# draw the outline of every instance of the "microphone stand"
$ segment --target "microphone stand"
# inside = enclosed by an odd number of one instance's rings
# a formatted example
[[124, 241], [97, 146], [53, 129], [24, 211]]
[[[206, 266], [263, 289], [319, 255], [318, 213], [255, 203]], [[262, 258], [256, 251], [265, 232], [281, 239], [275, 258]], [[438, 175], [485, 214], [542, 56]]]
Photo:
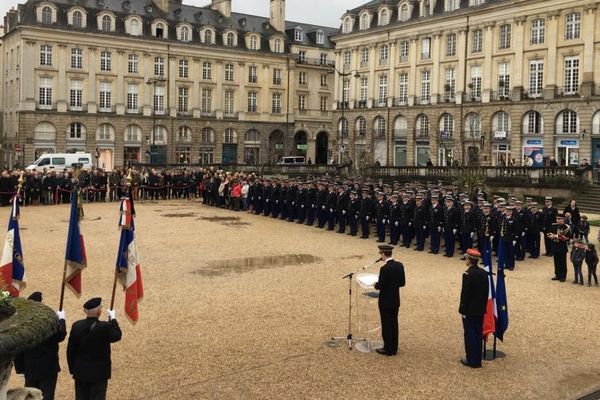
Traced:
[[335, 336], [331, 338], [331, 341], [347, 340], [348, 344], [349, 350], [352, 350], [353, 341], [365, 341], [367, 338], [354, 338], [352, 332], [352, 279], [354, 275], [374, 265], [383, 260], [379, 259], [371, 263], [362, 267], [361, 268], [342, 277], [342, 279], [348, 279], [349, 288], [348, 293], [348, 332], [346, 336]]

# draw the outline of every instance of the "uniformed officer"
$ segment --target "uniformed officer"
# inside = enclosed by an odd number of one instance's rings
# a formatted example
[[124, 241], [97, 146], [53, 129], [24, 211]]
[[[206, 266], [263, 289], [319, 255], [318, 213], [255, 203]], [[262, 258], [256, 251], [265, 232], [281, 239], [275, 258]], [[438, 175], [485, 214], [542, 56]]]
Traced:
[[[473, 205], [470, 200], [465, 200], [463, 204], [463, 208], [462, 212], [460, 216], [460, 238], [461, 254], [465, 254], [468, 249], [473, 247], [473, 241], [476, 236], [477, 225], [476, 214], [472, 209]], [[466, 255], [462, 258], [465, 259]]]
[[359, 215], [361, 226], [361, 239], [368, 239], [370, 234], [370, 221], [373, 215], [374, 206], [370, 191], [367, 189], [362, 189], [362, 197], [360, 201], [360, 211]]
[[458, 211], [454, 205], [454, 198], [448, 194], [445, 199], [444, 221], [443, 225], [445, 245], [445, 257], [453, 257], [455, 249], [456, 243], [455, 239], [458, 232], [459, 225], [460, 221], [460, 216]]
[[99, 320], [102, 309], [101, 298], [94, 298], [87, 301], [83, 307], [87, 318], [76, 322], [72, 326], [67, 348], [67, 358], [70, 371], [75, 381], [75, 400], [105, 400], [106, 396], [108, 381], [111, 377], [111, 344], [121, 340], [122, 333], [117, 321], [115, 311], [108, 309], [109, 322]]
[[345, 233], [346, 225], [346, 221], [349, 205], [349, 195], [343, 186], [339, 186], [338, 189], [337, 203], [336, 205], [338, 228], [338, 233]]
[[389, 208], [386, 203], [384, 199], [384, 192], [378, 192], [376, 196], [376, 202], [374, 206], [374, 212], [376, 220], [376, 224], [377, 236], [378, 237], [377, 242], [381, 243], [385, 242], [386, 229], [386, 225], [388, 221], [388, 214]]
[[[57, 311], [58, 323], [58, 328], [55, 334], [39, 345], [17, 356], [15, 360], [15, 372], [24, 374], [25, 378], [25, 387], [31, 387], [39, 389], [42, 393], [45, 400], [54, 400], [57, 378], [60, 371], [59, 358], [58, 354], [59, 348], [59, 343], [63, 342], [66, 336], [66, 328], [65, 315], [63, 311]], [[29, 300], [42, 303], [42, 292], [34, 292], [27, 298]]]
[[428, 210], [426, 205], [423, 199], [423, 195], [419, 193], [415, 198], [415, 202], [413, 214], [413, 224], [416, 240], [416, 244], [415, 251], [423, 251], [425, 244], [425, 239], [428, 227]]
[[530, 258], [534, 258], [535, 259], [539, 258], [540, 252], [540, 235], [542, 228], [542, 215], [540, 211], [536, 202], [530, 202], [530, 216], [529, 227], [527, 233], [527, 240], [528, 250], [530, 254]]
[[336, 210], [337, 204], [337, 199], [338, 197], [334, 185], [329, 185], [329, 191], [327, 195], [327, 203], [326, 201], [327, 209], [327, 230], [333, 231], [335, 227]]
[[552, 233], [553, 225], [555, 224], [558, 211], [552, 204], [553, 199], [550, 195], [545, 198], [545, 205], [542, 211], [542, 231], [544, 236], [545, 250], [545, 256], [553, 256], [553, 245], [552, 247], [553, 240], [549, 239], [548, 233]]
[[388, 213], [389, 217], [390, 235], [390, 239], [389, 244], [394, 246], [398, 244], [399, 236], [400, 210], [398, 202], [398, 196], [396, 193], [392, 193], [390, 197], [389, 204], [389, 209]]
[[379, 354], [392, 356], [397, 354], [398, 344], [398, 313], [400, 305], [400, 287], [405, 287], [405, 274], [403, 264], [392, 259], [392, 255], [393, 247], [389, 245], [379, 245], [380, 260], [386, 262], [380, 269], [378, 281], [375, 284], [375, 289], [379, 291], [378, 305], [380, 313], [382, 332], [384, 347], [376, 350]]
[[556, 223], [552, 225], [551, 230], [545, 235], [551, 241], [552, 251], [554, 262], [555, 275], [551, 280], [557, 280], [563, 283], [566, 279], [567, 273], [567, 261], [568, 243], [572, 237], [572, 233], [570, 227], [564, 223], [564, 214], [560, 213], [556, 215]]
[[487, 303], [488, 295], [488, 275], [484, 270], [478, 267], [479, 258], [482, 256], [476, 249], [468, 249], [466, 253], [466, 263], [469, 268], [463, 273], [461, 294], [459, 312], [462, 316], [466, 359], [461, 359], [461, 363], [466, 366], [473, 368], [480, 368], [482, 359], [483, 321]]
[[500, 240], [502, 240], [503, 252], [505, 268], [510, 270], [514, 270], [515, 264], [515, 254], [514, 249], [519, 236], [518, 224], [513, 215], [514, 206], [507, 206], [504, 216], [502, 218], [500, 226]]
[[483, 202], [481, 214], [479, 218], [478, 231], [478, 246], [480, 252], [484, 252], [486, 243], [490, 250], [495, 236], [497, 236], [498, 225], [496, 217], [491, 211], [491, 204]]
[[430, 249], [429, 253], [438, 254], [440, 246], [441, 234], [443, 228], [444, 220], [443, 215], [444, 211], [442, 206], [439, 202], [439, 195], [435, 193], [431, 197], [431, 204], [429, 210], [429, 219], [430, 241]]
[[323, 228], [327, 220], [327, 214], [328, 212], [327, 207], [327, 203], [328, 191], [326, 185], [320, 183], [317, 198], [318, 228]]
[[413, 206], [413, 202], [408, 193], [402, 193], [402, 201], [399, 205], [399, 216], [400, 232], [402, 239], [402, 247], [410, 248], [413, 236], [413, 226], [412, 228], [414, 213]]
[[359, 218], [360, 214], [360, 202], [357, 195], [357, 191], [350, 191], [350, 197], [348, 209], [348, 219], [350, 230], [349, 235], [353, 236], [357, 236], [357, 222]]

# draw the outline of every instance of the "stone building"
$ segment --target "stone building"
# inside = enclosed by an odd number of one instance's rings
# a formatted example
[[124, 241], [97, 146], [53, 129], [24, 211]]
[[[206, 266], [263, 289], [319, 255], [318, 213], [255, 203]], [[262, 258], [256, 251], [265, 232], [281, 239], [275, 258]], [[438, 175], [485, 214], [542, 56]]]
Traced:
[[268, 18], [231, 12], [231, 0], [214, 0], [206, 7], [186, 6], [179, 0], [29, 0], [7, 14], [0, 60], [3, 76], [1, 109], [3, 122], [2, 145], [3, 160], [10, 164], [30, 165], [41, 153], [87, 151], [97, 155], [97, 165], [108, 169], [134, 161], [146, 162], [251, 164], [274, 163], [282, 155], [303, 155], [317, 162], [327, 162], [331, 155], [331, 115], [334, 51], [330, 38], [338, 29], [285, 21], [285, 0], [270, 0], [270, 14]]
[[597, 0], [374, 0], [344, 13], [339, 34], [331, 39], [336, 43], [335, 122], [336, 127], [334, 157], [341, 161], [350, 156], [359, 163], [379, 162], [383, 165], [425, 165], [430, 158], [435, 166], [456, 163], [463, 165], [506, 165], [514, 159], [517, 165], [536, 163], [554, 156], [560, 165], [575, 165], [586, 159], [594, 163], [600, 159], [600, 26]]

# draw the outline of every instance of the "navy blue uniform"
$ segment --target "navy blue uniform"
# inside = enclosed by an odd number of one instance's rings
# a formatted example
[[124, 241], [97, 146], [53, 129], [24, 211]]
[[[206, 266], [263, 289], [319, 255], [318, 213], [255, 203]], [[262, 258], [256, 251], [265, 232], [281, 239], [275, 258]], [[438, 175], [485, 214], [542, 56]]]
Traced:
[[405, 287], [405, 273], [402, 263], [389, 259], [380, 269], [378, 281], [375, 285], [375, 289], [380, 290], [378, 304], [380, 312], [382, 331], [382, 335], [384, 343], [384, 350], [387, 355], [393, 355], [397, 354], [398, 342], [398, 313], [400, 305], [400, 287]]
[[465, 350], [467, 363], [473, 367], [480, 367], [482, 359], [483, 324], [484, 314], [486, 309], [488, 294], [488, 276], [486, 272], [476, 266], [472, 266], [463, 274], [459, 312], [462, 316], [463, 320]]

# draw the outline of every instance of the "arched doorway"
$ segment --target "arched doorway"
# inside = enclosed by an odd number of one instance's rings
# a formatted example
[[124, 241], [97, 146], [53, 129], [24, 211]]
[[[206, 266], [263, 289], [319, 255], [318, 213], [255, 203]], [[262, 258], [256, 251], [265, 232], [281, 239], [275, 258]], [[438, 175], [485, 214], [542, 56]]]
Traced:
[[317, 134], [316, 141], [316, 149], [315, 164], [327, 164], [328, 158], [328, 134], [325, 132], [321, 132]]
[[295, 134], [294, 139], [294, 154], [298, 156], [305, 156], [306, 158], [307, 150], [307, 133], [304, 131], [300, 131]]
[[270, 134], [269, 139], [269, 151], [268, 158], [269, 164], [273, 165], [282, 157], [284, 152], [283, 137], [283, 133], [279, 130], [275, 130]]

